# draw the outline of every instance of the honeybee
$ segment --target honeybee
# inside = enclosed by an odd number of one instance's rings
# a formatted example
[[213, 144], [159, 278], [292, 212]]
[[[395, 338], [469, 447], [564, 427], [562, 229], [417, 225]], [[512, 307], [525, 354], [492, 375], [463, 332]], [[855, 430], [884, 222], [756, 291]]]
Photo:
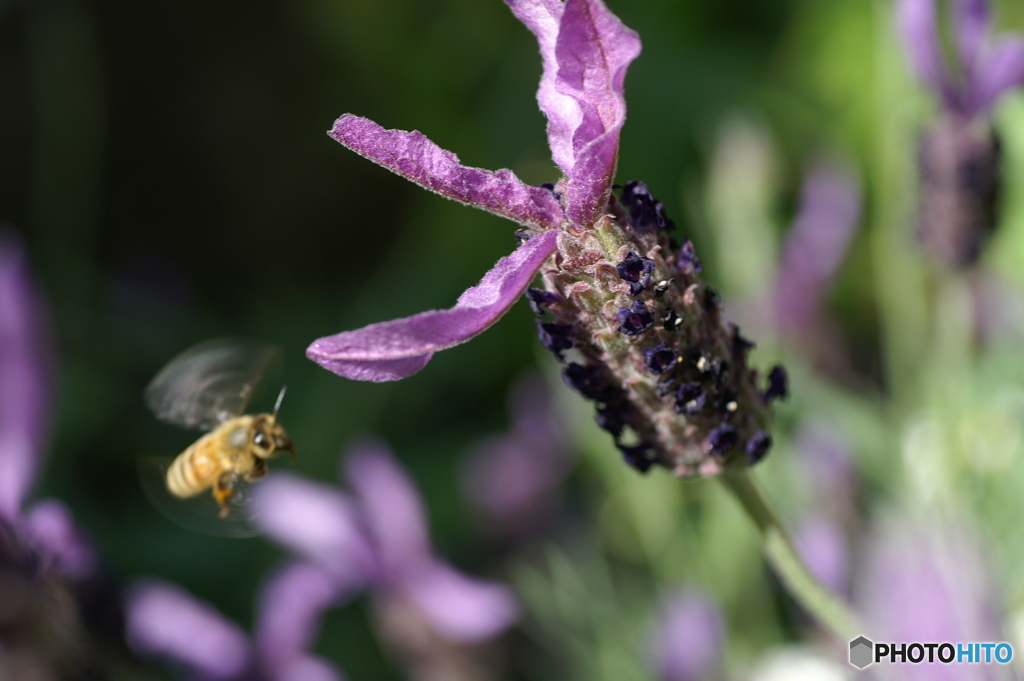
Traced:
[[[278, 420], [278, 414], [285, 392], [282, 388], [272, 413], [244, 414], [256, 387], [277, 356], [277, 349], [236, 340], [215, 340], [195, 346], [175, 358], [157, 374], [145, 391], [146, 402], [158, 418], [181, 426], [209, 431], [174, 459], [149, 459], [144, 462], [143, 480], [152, 501], [175, 520], [191, 526], [195, 524], [182, 517], [187, 511], [167, 501], [168, 492], [176, 501], [194, 498], [209, 489], [216, 504], [216, 515], [222, 521], [235, 509], [244, 509], [247, 501], [245, 486], [265, 476], [268, 471], [267, 460], [287, 451], [293, 461], [297, 450]], [[196, 529], [222, 534], [252, 534], [248, 531], [206, 527]], [[162, 490], [155, 489], [153, 468], [161, 479]]]

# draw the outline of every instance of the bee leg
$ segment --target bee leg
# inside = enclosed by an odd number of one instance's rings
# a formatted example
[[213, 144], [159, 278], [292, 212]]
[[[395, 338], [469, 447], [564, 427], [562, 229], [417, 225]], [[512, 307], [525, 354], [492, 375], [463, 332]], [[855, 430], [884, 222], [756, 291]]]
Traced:
[[233, 471], [228, 471], [221, 474], [214, 485], [213, 492], [214, 497], [220, 507], [219, 516], [221, 519], [226, 518], [231, 509], [231, 501], [237, 476]]
[[252, 469], [242, 476], [246, 482], [253, 482], [265, 476], [269, 470], [265, 460], [254, 456], [255, 460]]

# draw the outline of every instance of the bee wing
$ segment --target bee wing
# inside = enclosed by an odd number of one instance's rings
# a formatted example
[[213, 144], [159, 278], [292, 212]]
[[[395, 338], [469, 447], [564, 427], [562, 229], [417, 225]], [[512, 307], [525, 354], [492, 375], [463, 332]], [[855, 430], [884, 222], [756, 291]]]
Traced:
[[231, 501], [232, 507], [226, 519], [219, 516], [220, 509], [209, 489], [193, 497], [183, 499], [175, 496], [167, 489], [166, 478], [167, 470], [174, 461], [174, 457], [141, 457], [138, 462], [138, 472], [143, 490], [147, 498], [160, 514], [181, 527], [203, 534], [222, 537], [239, 538], [251, 537], [260, 534], [254, 523], [254, 514], [251, 503], [250, 484], [240, 480], [236, 482]]
[[273, 363], [278, 354], [277, 348], [248, 341], [232, 339], [219, 339], [197, 345], [177, 356], [159, 372], [146, 389], [145, 398], [148, 405], [158, 418], [184, 427], [208, 430], [244, 412], [260, 380]]

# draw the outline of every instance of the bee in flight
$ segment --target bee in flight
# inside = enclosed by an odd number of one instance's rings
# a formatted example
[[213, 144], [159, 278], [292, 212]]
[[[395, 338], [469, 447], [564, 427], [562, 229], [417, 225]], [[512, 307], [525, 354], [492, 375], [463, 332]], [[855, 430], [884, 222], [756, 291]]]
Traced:
[[160, 464], [165, 490], [178, 499], [189, 499], [211, 488], [220, 519], [225, 519], [239, 503], [240, 488], [267, 475], [269, 459], [287, 450], [294, 461], [296, 452], [292, 441], [278, 421], [278, 411], [286, 390], [282, 388], [272, 413], [244, 414], [255, 389], [278, 354], [275, 348], [231, 340], [217, 340], [195, 346], [175, 358], [157, 374], [145, 391], [146, 402], [158, 418], [181, 426], [209, 431], [175, 458], [170, 465]]

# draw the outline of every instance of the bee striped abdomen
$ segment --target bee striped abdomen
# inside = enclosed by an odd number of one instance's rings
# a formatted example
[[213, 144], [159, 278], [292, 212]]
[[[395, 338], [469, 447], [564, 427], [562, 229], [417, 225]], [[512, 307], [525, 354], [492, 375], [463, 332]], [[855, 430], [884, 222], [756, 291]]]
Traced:
[[202, 438], [187, 449], [175, 459], [167, 471], [166, 480], [169, 491], [176, 496], [183, 498], [193, 496], [207, 489], [214, 483], [222, 468], [219, 463], [212, 438], [217, 433], [210, 433]]

